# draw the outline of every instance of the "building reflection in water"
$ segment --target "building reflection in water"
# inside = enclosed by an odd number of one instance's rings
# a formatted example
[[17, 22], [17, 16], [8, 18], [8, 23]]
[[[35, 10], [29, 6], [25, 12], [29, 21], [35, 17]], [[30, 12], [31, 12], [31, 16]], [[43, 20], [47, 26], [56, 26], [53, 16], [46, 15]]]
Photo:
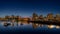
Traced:
[[49, 29], [53, 29], [54, 28], [59, 29], [60, 27], [60, 26], [56, 25], [47, 25]]
[[54, 25], [47, 25], [47, 27], [51, 29], [55, 27]]
[[56, 26], [57, 29], [60, 29], [60, 26]]
[[44, 25], [43, 24], [39, 24], [39, 27], [43, 27]]
[[11, 23], [11, 26], [14, 26], [14, 23]]
[[43, 27], [43, 24], [32, 23], [32, 25], [34, 29], [39, 27]]
[[[6, 21], [4, 21], [3, 24], [5, 27], [10, 26], [8, 25], [14, 26], [15, 24], [16, 23], [16, 26], [18, 26], [26, 24], [31, 24], [27, 22], [21, 22], [21, 21], [17, 23], [16, 22], [11, 22], [9, 23]], [[35, 29], [39, 27], [43, 28], [45, 25], [44, 24], [32, 23], [32, 27]], [[47, 28], [51, 29], [56, 28], [56, 29], [60, 29], [60, 26], [56, 25], [47, 25]]]
[[32, 26], [34, 29], [38, 27], [38, 24], [32, 23]]

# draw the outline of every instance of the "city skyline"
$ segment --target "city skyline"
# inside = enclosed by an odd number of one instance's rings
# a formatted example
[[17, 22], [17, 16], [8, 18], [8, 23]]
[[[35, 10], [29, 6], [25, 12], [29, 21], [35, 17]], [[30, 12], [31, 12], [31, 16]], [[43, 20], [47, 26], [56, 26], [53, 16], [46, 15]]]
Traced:
[[6, 33], [16, 33], [14, 34], [18, 33], [17, 34], [21, 32], [21, 33], [25, 32], [23, 33], [30, 33], [28, 32], [33, 33], [38, 33], [36, 34], [40, 33], [44, 33], [45, 34], [45, 32], [48, 33], [60, 33], [60, 0], [0, 0], [0, 32], [5, 34]]
[[53, 13], [54, 15], [59, 14], [60, 14], [60, 4], [59, 0], [45, 0], [47, 1], [43, 0], [0, 0], [0, 17], [2, 17], [7, 15], [11, 16], [9, 15], [13, 15], [26, 16], [31, 16], [33, 12], [37, 13], [38, 15], [42, 15], [41, 14], [45, 16], [49, 13]]
[[32, 13], [32, 15], [29, 16], [25, 16], [17, 15], [12, 14], [10, 15], [5, 15], [2, 17], [0, 15], [0, 18], [3, 18], [6, 16], [12, 17], [11, 16], [17, 17], [18, 16], [24, 18], [32, 18], [33, 16], [33, 15], [34, 14], [39, 17], [42, 16], [42, 17], [46, 17], [50, 15], [52, 15], [54, 17], [58, 16], [59, 18], [60, 16], [60, 14], [56, 14], [54, 15], [53, 13], [49, 13], [44, 16], [43, 14], [39, 14], [38, 16], [38, 14], [34, 12], [35, 13]]

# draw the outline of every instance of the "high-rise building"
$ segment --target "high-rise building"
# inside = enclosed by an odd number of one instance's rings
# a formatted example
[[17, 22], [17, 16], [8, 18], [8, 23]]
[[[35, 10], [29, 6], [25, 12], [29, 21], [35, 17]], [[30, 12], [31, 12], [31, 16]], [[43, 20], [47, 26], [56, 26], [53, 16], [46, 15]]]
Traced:
[[58, 13], [56, 16], [56, 20], [59, 21], [60, 21], [60, 15]]
[[38, 15], [35, 13], [33, 13], [32, 18], [33, 22], [35, 20], [38, 20]]
[[53, 20], [54, 18], [53, 14], [51, 13], [47, 15], [47, 19], [49, 20]]
[[44, 16], [43, 18], [43, 15], [40, 15], [39, 18], [39, 20], [43, 20]]

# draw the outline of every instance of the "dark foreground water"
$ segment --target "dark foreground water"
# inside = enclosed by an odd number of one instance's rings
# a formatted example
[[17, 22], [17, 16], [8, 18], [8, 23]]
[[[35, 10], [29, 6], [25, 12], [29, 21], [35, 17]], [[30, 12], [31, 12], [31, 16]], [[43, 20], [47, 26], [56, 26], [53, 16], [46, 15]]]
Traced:
[[23, 23], [20, 22], [16, 23], [15, 21], [13, 25], [12, 22], [7, 22], [12, 24], [10, 25], [4, 26], [4, 23], [6, 23], [1, 21], [0, 24], [0, 32], [52, 32], [56, 33], [60, 32], [60, 26], [56, 25], [45, 25], [36, 23], [32, 23], [22, 22]]

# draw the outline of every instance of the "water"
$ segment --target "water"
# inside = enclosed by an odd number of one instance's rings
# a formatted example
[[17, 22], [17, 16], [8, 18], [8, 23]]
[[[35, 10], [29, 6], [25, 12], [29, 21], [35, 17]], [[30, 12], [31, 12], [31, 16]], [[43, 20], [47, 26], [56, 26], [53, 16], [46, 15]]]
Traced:
[[7, 22], [12, 24], [5, 26], [4, 25], [5, 22], [4, 21], [0, 21], [0, 32], [60, 32], [60, 26], [56, 25], [47, 25], [35, 23], [33, 23], [21, 22], [15, 23], [17, 22], [11, 23], [13, 22]]

